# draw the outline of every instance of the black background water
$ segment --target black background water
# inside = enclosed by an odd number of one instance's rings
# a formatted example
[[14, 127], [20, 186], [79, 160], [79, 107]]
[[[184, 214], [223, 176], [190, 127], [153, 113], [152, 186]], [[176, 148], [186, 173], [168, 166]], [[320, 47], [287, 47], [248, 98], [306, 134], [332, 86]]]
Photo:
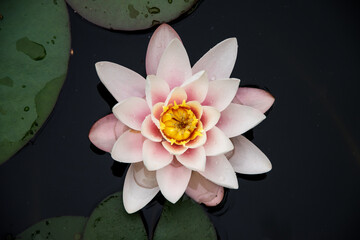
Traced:
[[[227, 37], [237, 37], [239, 45], [238, 57], [232, 76], [241, 79], [241, 85], [255, 85], [269, 90], [276, 98], [275, 104], [267, 119], [255, 128], [253, 141], [273, 162], [273, 170], [266, 175], [255, 177], [239, 176], [239, 190], [229, 190], [225, 207], [209, 212], [221, 239], [360, 239], [358, 224], [360, 220], [360, 151], [359, 108], [360, 52], [359, 3], [355, 1], [225, 1], [205, 0], [191, 15], [171, 24], [180, 35], [189, 55], [192, 64], [214, 45]], [[66, 215], [89, 215], [94, 207], [107, 195], [122, 189], [123, 181], [122, 173], [127, 165], [115, 164], [108, 154], [100, 154], [89, 146], [88, 131], [94, 122], [112, 110], [102, 96], [106, 94], [96, 74], [94, 65], [97, 61], [106, 60], [121, 64], [145, 76], [145, 55], [148, 41], [154, 29], [135, 33], [112, 32], [91, 24], [69, 9], [70, 13], [73, 55], [70, 60], [68, 76], [52, 115], [35, 139], [11, 159], [0, 167], [0, 238], [9, 233], [16, 234], [38, 221], [45, 218]]]

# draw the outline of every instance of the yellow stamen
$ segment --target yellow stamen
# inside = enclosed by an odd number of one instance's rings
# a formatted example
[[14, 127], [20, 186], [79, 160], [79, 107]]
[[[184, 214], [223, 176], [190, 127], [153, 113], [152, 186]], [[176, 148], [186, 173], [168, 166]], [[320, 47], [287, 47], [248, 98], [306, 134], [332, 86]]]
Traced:
[[189, 105], [187, 105], [184, 99], [180, 105], [178, 105], [175, 100], [174, 103], [163, 107], [163, 111], [160, 117], [160, 129], [168, 141], [172, 144], [180, 145], [184, 145], [191, 140], [195, 139], [198, 136], [202, 136], [201, 132], [203, 131], [202, 127], [198, 127], [198, 123], [199, 121], [191, 109]]

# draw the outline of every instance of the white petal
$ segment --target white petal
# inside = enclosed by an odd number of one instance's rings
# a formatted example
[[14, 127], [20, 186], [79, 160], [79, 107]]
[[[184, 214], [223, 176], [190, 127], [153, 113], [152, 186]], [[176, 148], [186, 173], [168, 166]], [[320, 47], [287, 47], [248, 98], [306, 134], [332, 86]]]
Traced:
[[159, 191], [159, 187], [151, 188], [144, 188], [138, 185], [135, 180], [134, 177], [134, 172], [133, 167], [131, 164], [126, 175], [123, 191], [123, 199], [125, 210], [130, 214], [135, 212], [141, 209], [151, 201], [156, 195]]
[[151, 109], [154, 104], [155, 104], [159, 102], [165, 102], [166, 99], [170, 91], [168, 84], [163, 80], [153, 75], [149, 75], [147, 76], [146, 85], [146, 99], [148, 104]]
[[205, 105], [214, 107], [221, 112], [222, 111], [231, 103], [235, 96], [239, 86], [240, 80], [238, 79], [226, 79], [222, 80], [218, 80], [212, 81], [209, 83], [209, 87], [207, 95], [205, 100], [203, 101], [202, 105]]
[[206, 158], [205, 151], [203, 147], [199, 147], [194, 149], [189, 149], [185, 152], [183, 154], [179, 155], [176, 156], [177, 160], [186, 167], [192, 170], [197, 171], [203, 171], [205, 170]]
[[261, 150], [257, 148], [254, 144], [241, 135], [232, 139], [234, 146], [234, 152], [233, 156], [229, 160], [229, 161], [233, 167], [236, 172], [246, 174], [259, 174], [267, 172], [271, 170], [272, 168], [271, 162], [269, 160]]
[[160, 131], [152, 120], [151, 117], [151, 115], [148, 115], [143, 122], [141, 128], [141, 132], [143, 136], [152, 141], [157, 142], [161, 142], [162, 138], [162, 133], [161, 135]]
[[220, 113], [216, 108], [208, 106], [203, 106], [203, 114], [201, 118], [201, 121], [203, 125], [204, 130], [207, 131], [213, 128], [218, 122], [220, 118]]
[[156, 75], [161, 78], [165, 80], [169, 85], [170, 89], [172, 89], [177, 86], [181, 86], [184, 81], [192, 76], [192, 72], [188, 56], [184, 47], [182, 43], [177, 39], [173, 39], [169, 44], [162, 56], [160, 60]]
[[187, 93], [188, 101], [192, 101], [193, 100], [197, 101], [201, 103], [205, 100], [207, 93], [209, 85], [209, 81], [207, 77], [207, 75], [204, 71], [200, 71], [200, 72], [194, 75], [185, 82], [182, 86], [186, 92]]
[[265, 113], [273, 104], [275, 100], [275, 98], [268, 92], [264, 90], [255, 88], [245, 87], [240, 87], [237, 92], [236, 97], [235, 99], [239, 101], [240, 104], [249, 106], [258, 109], [260, 112]]
[[185, 191], [191, 176], [191, 170], [181, 165], [175, 166], [172, 164], [156, 171], [156, 177], [161, 191], [165, 198], [172, 203], [176, 203], [181, 197]]
[[115, 116], [122, 122], [129, 127], [136, 130], [140, 131], [141, 129], [142, 122], [143, 122], [146, 116], [150, 114], [150, 110], [145, 100], [141, 98], [133, 97], [126, 99], [119, 103], [114, 106], [112, 110]]
[[181, 104], [183, 101], [184, 99], [186, 102], [187, 98], [187, 95], [184, 89], [179, 87], [176, 87], [170, 92], [165, 102], [165, 106], [167, 106], [169, 104], [174, 104], [174, 100], [177, 104]]
[[145, 139], [140, 132], [136, 132], [136, 131], [130, 129], [124, 133], [118, 138], [113, 147], [111, 153], [111, 157], [115, 160], [121, 162], [128, 163], [132, 163], [142, 161], [142, 146]]
[[173, 156], [165, 149], [164, 148], [160, 142], [152, 142], [152, 141], [148, 139], [144, 141], [142, 153], [143, 153], [143, 160], [144, 164], [149, 171], [152, 171], [157, 170], [166, 166], [172, 162]]
[[131, 97], [145, 97], [145, 80], [142, 76], [131, 70], [115, 63], [109, 62], [103, 61], [105, 62], [99, 62], [95, 64], [96, 70], [99, 77], [102, 82], [108, 90], [114, 97], [118, 102], [120, 102], [125, 99]]
[[204, 70], [207, 72], [209, 80], [214, 80], [218, 79], [229, 78], [234, 67], [237, 55], [237, 42], [236, 38], [230, 38], [221, 42], [211, 49], [194, 65], [192, 69], [193, 73], [196, 73], [200, 71]]
[[203, 172], [198, 172], [204, 177], [218, 185], [229, 188], [236, 189], [238, 188], [238, 183], [236, 175], [234, 170], [228, 160], [224, 155], [217, 155], [219, 156], [207, 157], [205, 171]]
[[237, 104], [231, 103], [222, 113], [219, 121], [216, 126], [220, 128], [225, 134], [229, 138], [237, 136], [249, 130], [254, 127], [266, 118], [265, 115], [258, 110], [254, 108], [248, 106]]
[[210, 130], [207, 132], [207, 140], [204, 146], [206, 153], [207, 156], [215, 156], [221, 154], [223, 154], [232, 150], [233, 150], [234, 147], [232, 143], [229, 139], [220, 129], [215, 126]]

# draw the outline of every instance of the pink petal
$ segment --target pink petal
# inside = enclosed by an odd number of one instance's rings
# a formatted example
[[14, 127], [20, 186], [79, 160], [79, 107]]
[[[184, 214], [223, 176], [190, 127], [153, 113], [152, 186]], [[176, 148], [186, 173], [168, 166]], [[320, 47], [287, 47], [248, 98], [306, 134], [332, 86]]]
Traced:
[[193, 100], [197, 101], [201, 103], [205, 100], [207, 93], [209, 85], [209, 81], [208, 80], [207, 75], [204, 71], [200, 71], [200, 72], [194, 75], [183, 84], [182, 87], [186, 91], [188, 99], [188, 101], [192, 101]]
[[142, 161], [142, 146], [145, 139], [140, 132], [135, 131], [130, 129], [122, 134], [117, 140], [114, 145], [111, 152], [111, 157], [115, 160], [120, 162], [129, 163], [139, 162]]
[[191, 108], [192, 111], [195, 115], [197, 119], [201, 119], [201, 117], [203, 113], [203, 109], [200, 103], [196, 101], [189, 101], [188, 103], [187, 101], [187, 105]]
[[123, 199], [125, 210], [130, 214], [135, 212], [141, 209], [151, 201], [156, 195], [159, 191], [159, 187], [150, 188], [146, 188], [139, 186], [136, 182], [134, 176], [134, 174], [133, 163], [129, 168], [127, 172], [124, 184], [123, 191]]
[[217, 155], [219, 156], [207, 157], [205, 171], [203, 172], [199, 172], [200, 174], [209, 180], [218, 185], [229, 188], [236, 189], [238, 188], [238, 183], [236, 175], [234, 170], [228, 160], [224, 155]]
[[183, 45], [179, 39], [173, 39], [169, 44], [163, 54], [160, 60], [156, 75], [161, 78], [165, 80], [169, 85], [170, 89], [172, 89], [177, 86], [181, 86], [184, 81], [192, 76], [192, 72], [188, 56], [185, 49]]
[[174, 104], [174, 102], [175, 100], [177, 104], [181, 104], [183, 101], [184, 99], [186, 102], [187, 98], [187, 95], [184, 89], [179, 87], [177, 87], [173, 89], [168, 96], [165, 102], [165, 106], [167, 106], [169, 104]]
[[149, 171], [152, 171], [160, 169], [168, 165], [172, 162], [173, 156], [165, 149], [164, 148], [161, 143], [155, 142], [151, 142], [153, 141], [146, 139], [148, 140], [145, 140], [143, 145], [142, 154], [144, 164]]
[[167, 141], [162, 141], [162, 144], [163, 146], [170, 154], [177, 155], [183, 154], [188, 148], [181, 145], [175, 145], [177, 144], [170, 145], [172, 144]]
[[163, 111], [163, 106], [164, 108], [165, 104], [161, 102], [156, 104], [155, 104], [152, 109], [151, 112], [151, 118], [154, 123], [158, 128], [160, 127], [160, 123], [159, 122], [160, 116]]
[[177, 155], [176, 157], [179, 162], [186, 167], [192, 170], [197, 171], [203, 171], [205, 170], [206, 158], [205, 151], [203, 147], [199, 147], [199, 148], [192, 149], [188, 149], [187, 151], [180, 155]]
[[205, 70], [210, 80], [214, 80], [218, 79], [229, 78], [234, 67], [237, 55], [237, 42], [236, 38], [230, 38], [221, 42], [211, 49], [194, 65], [192, 69], [193, 73], [196, 73], [200, 71]]
[[260, 112], [265, 113], [273, 104], [275, 100], [275, 98], [268, 92], [264, 90], [255, 88], [245, 87], [240, 87], [237, 92], [236, 97], [237, 100], [239, 100], [239, 103], [245, 105], [258, 109]]
[[234, 152], [233, 156], [229, 160], [229, 161], [233, 167], [236, 172], [246, 174], [259, 174], [267, 172], [271, 170], [272, 168], [271, 162], [269, 160], [261, 150], [257, 148], [254, 144], [241, 135], [232, 139], [234, 146]]
[[162, 133], [161, 135], [160, 131], [154, 123], [151, 118], [151, 115], [148, 115], [143, 122], [141, 128], [141, 132], [143, 136], [152, 141], [157, 142], [161, 142], [162, 138]]
[[134, 178], [137, 184], [142, 187], [147, 188], [154, 188], [158, 186], [156, 179], [156, 172], [154, 171], [148, 171], [145, 166], [143, 162], [136, 162], [138, 163], [133, 163], [132, 165], [134, 172]]
[[176, 203], [181, 197], [185, 191], [190, 179], [191, 175], [191, 170], [183, 166], [175, 166], [171, 164], [161, 169], [157, 170], [156, 175], [157, 181], [159, 185], [160, 190], [166, 199], [172, 203]]
[[188, 186], [186, 190], [186, 194], [194, 200], [199, 203], [203, 203], [208, 206], [215, 206], [219, 204], [222, 200], [224, 195], [224, 190], [222, 186], [217, 185], [203, 177], [198, 173], [193, 171]]
[[232, 143], [226, 135], [220, 129], [215, 126], [210, 130], [207, 133], [207, 140], [204, 146], [206, 153], [207, 156], [215, 156], [221, 154], [223, 154], [232, 150], [233, 150], [234, 147]]
[[156, 74], [156, 73], [160, 59], [164, 51], [172, 39], [176, 38], [180, 40], [180, 38], [174, 29], [170, 26], [166, 24], [162, 24], [156, 29], [151, 38], [147, 49], [146, 58], [146, 69], [147, 75], [152, 75]]
[[113, 146], [116, 141], [116, 135], [114, 130], [118, 120], [113, 114], [110, 114], [100, 119], [94, 124], [90, 130], [89, 134], [89, 138], [92, 143], [98, 148], [104, 151], [109, 152], [110, 152]]
[[240, 81], [239, 79], [226, 79], [222, 80], [218, 80], [212, 81], [209, 83], [209, 87], [208, 92], [206, 98], [201, 105], [205, 105], [214, 107], [221, 112], [222, 111], [231, 103], [235, 96], [238, 89], [238, 88]]
[[165, 102], [166, 99], [170, 92], [170, 90], [168, 84], [163, 80], [153, 75], [149, 75], [147, 76], [146, 87], [146, 99], [148, 104], [151, 109], [154, 104], [155, 104], [159, 102]]
[[[185, 144], [185, 147], [192, 148], [196, 148], [204, 145], [207, 140], [207, 135], [205, 131], [203, 131], [201, 136], [197, 136], [194, 140], [192, 140]], [[202, 129], [203, 127], [202, 123], [200, 120], [198, 123], [198, 128]]]
[[[115, 126], [115, 131], [116, 139], [117, 139], [126, 131], [130, 129], [124, 124], [120, 121], [118, 120]], [[111, 114], [115, 117], [116, 119], [115, 115]]]
[[133, 97], [126, 99], [119, 103], [114, 106], [112, 110], [114, 114], [118, 119], [129, 127], [136, 130], [140, 131], [142, 123], [147, 115], [150, 114], [150, 110], [145, 100], [141, 98]]
[[265, 115], [258, 110], [254, 108], [248, 106], [237, 104], [231, 103], [222, 113], [219, 121], [216, 126], [220, 128], [225, 134], [229, 138], [237, 136], [249, 130], [254, 127], [266, 118]]
[[201, 121], [203, 125], [204, 130], [207, 131], [214, 127], [218, 122], [220, 118], [220, 113], [216, 108], [208, 106], [203, 106], [203, 113], [201, 119]]
[[120, 102], [125, 99], [129, 97], [145, 97], [145, 80], [142, 76], [131, 70], [120, 65], [114, 63], [103, 61], [104, 62], [99, 62], [95, 64], [96, 70], [99, 77], [101, 81], [117, 101]]

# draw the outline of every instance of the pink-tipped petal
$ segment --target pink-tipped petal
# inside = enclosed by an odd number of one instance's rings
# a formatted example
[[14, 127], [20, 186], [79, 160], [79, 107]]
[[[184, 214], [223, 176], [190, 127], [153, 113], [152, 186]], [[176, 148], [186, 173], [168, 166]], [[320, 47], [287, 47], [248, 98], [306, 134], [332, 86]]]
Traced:
[[114, 114], [118, 119], [129, 127], [136, 130], [140, 131], [142, 123], [147, 115], [150, 114], [150, 110], [145, 100], [141, 98], [136, 97], [132, 97], [127, 99], [126, 99], [119, 103], [114, 106], [112, 110]]
[[165, 50], [170, 42], [175, 38], [180, 39], [179, 35], [176, 32], [172, 27], [167, 24], [162, 24], [156, 29], [151, 38], [147, 49], [146, 58], [146, 69], [147, 75], [152, 75], [156, 74], [159, 62], [162, 55]]
[[218, 122], [220, 118], [220, 113], [216, 108], [208, 106], [203, 106], [203, 114], [201, 118], [201, 121], [203, 125], [204, 130], [207, 131], [213, 128]]
[[199, 102], [195, 101], [190, 101], [186, 103], [188, 104], [186, 105], [190, 106], [190, 107], [192, 111], [195, 115], [197, 119], [201, 119], [203, 112], [203, 108]]
[[193, 171], [188, 186], [186, 190], [186, 194], [194, 200], [199, 203], [203, 203], [208, 206], [215, 206], [219, 204], [222, 200], [224, 196], [224, 188], [208, 180], [202, 176], [198, 173]]
[[151, 115], [148, 115], [143, 122], [141, 126], [141, 132], [143, 136], [152, 141], [157, 142], [161, 142], [162, 138], [162, 135], [160, 131], [156, 125], [154, 123], [151, 118]]
[[200, 71], [204, 70], [207, 72], [209, 80], [214, 80], [218, 79], [229, 78], [234, 67], [237, 55], [237, 42], [236, 38], [229, 38], [219, 43], [211, 49], [194, 65], [192, 69], [193, 73], [196, 73]]
[[149, 188], [145, 188], [138, 185], [135, 180], [134, 176], [134, 172], [133, 165], [130, 165], [130, 166], [127, 172], [124, 184], [123, 191], [123, 199], [125, 210], [130, 214], [135, 212], [141, 209], [149, 203], [156, 195], [159, 191], [159, 187]]
[[154, 104], [155, 104], [159, 102], [165, 102], [166, 99], [170, 92], [170, 90], [168, 84], [163, 80], [153, 75], [149, 75], [148, 77], [147, 75], [146, 86], [146, 99], [148, 104], [151, 109]]
[[177, 104], [181, 104], [183, 101], [184, 99], [186, 102], [187, 98], [187, 95], [184, 89], [179, 87], [175, 87], [169, 94], [165, 102], [165, 106], [167, 106], [169, 104], [174, 104], [174, 102], [175, 100]]
[[192, 72], [188, 56], [186, 51], [183, 45], [179, 39], [173, 39], [169, 44], [163, 54], [160, 60], [157, 71], [157, 76], [165, 80], [169, 85], [170, 89], [173, 89], [174, 87], [181, 86], [184, 81], [192, 76]]
[[219, 121], [216, 126], [222, 130], [225, 134], [229, 138], [237, 136], [244, 133], [254, 127], [266, 118], [265, 115], [258, 110], [254, 108], [248, 106], [237, 104], [231, 103], [222, 113]]
[[188, 149], [187, 151], [180, 155], [177, 155], [176, 157], [179, 162], [186, 167], [192, 170], [197, 171], [203, 171], [205, 170], [206, 158], [205, 151], [203, 147], [199, 147], [199, 148], [192, 149]]
[[207, 77], [207, 75], [204, 71], [200, 71], [200, 72], [195, 74], [182, 85], [187, 94], [188, 100], [189, 101], [195, 100], [201, 103], [205, 100], [207, 93], [209, 85], [209, 81]]
[[240, 87], [237, 92], [236, 97], [240, 104], [246, 105], [257, 109], [261, 112], [264, 113], [272, 106], [275, 100], [275, 98], [268, 92], [264, 90], [255, 88], [245, 87]]
[[172, 164], [156, 171], [156, 176], [158, 184], [159, 184], [160, 190], [165, 198], [172, 203], [176, 203], [181, 197], [185, 191], [190, 179], [191, 175], [191, 170], [181, 165], [179, 166], [175, 166]]
[[217, 155], [219, 156], [207, 157], [205, 171], [203, 172], [199, 172], [200, 174], [209, 180], [218, 185], [229, 188], [236, 189], [238, 188], [238, 183], [235, 171], [234, 170], [228, 160], [224, 155]]
[[175, 145], [177, 144], [170, 145], [172, 144], [167, 141], [162, 141], [162, 144], [163, 146], [170, 154], [177, 155], [183, 154], [188, 148], [181, 145]]
[[221, 130], [215, 126], [210, 130], [207, 133], [207, 140], [204, 146], [206, 154], [206, 156], [215, 156], [221, 154], [223, 154], [232, 150], [233, 150], [234, 147], [232, 143], [228, 137]]
[[117, 140], [114, 145], [111, 152], [111, 157], [115, 160], [120, 162], [129, 163], [139, 162], [142, 161], [142, 146], [145, 139], [140, 132], [136, 131], [130, 129], [122, 134]]
[[205, 105], [214, 107], [221, 112], [222, 111], [231, 103], [235, 96], [238, 89], [238, 88], [240, 81], [239, 79], [227, 79], [225, 80], [218, 80], [212, 81], [209, 83], [209, 87], [207, 95], [205, 100], [203, 101], [202, 105]]
[[90, 130], [89, 134], [89, 138], [92, 143], [98, 148], [104, 151], [109, 152], [110, 152], [117, 138], [114, 130], [118, 120], [113, 114], [110, 114], [100, 119], [94, 124]]
[[152, 142], [152, 141], [148, 139], [144, 141], [142, 152], [143, 160], [144, 164], [149, 171], [152, 171], [160, 169], [168, 165], [172, 162], [173, 156], [165, 149], [164, 148], [161, 143], [157, 142]]
[[147, 188], [154, 188], [158, 186], [156, 179], [156, 172], [154, 171], [148, 171], [145, 166], [143, 162], [136, 162], [138, 163], [133, 163], [132, 165], [134, 172], [134, 178], [137, 184], [142, 187]]
[[259, 149], [251, 142], [243, 136], [239, 136], [232, 139], [234, 146], [234, 153], [229, 160], [235, 171], [239, 173], [248, 174], [259, 174], [269, 172], [272, 168], [272, 164], [263, 152]]
[[117, 64], [109, 62], [103, 61], [104, 62], [99, 62], [95, 64], [96, 70], [99, 77], [101, 81], [117, 101], [120, 102], [125, 99], [129, 97], [145, 97], [145, 80], [142, 76], [135, 72], [129, 69]]

